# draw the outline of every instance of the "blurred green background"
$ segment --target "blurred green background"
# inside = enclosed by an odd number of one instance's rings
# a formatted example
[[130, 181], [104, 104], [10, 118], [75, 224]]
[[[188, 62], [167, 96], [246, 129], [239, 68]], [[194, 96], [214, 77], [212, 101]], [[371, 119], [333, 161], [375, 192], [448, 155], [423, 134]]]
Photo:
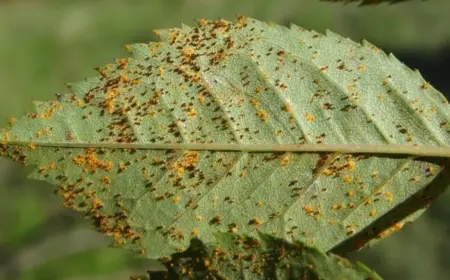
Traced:
[[[46, 1], [0, 0], [0, 126], [6, 126], [8, 116], [18, 117], [32, 109], [31, 100], [52, 100], [55, 93], [67, 93], [64, 83], [95, 75], [93, 68], [110, 62], [115, 58], [127, 55], [121, 46], [127, 43], [144, 42], [156, 39], [151, 30], [179, 26], [181, 22], [194, 25], [194, 18], [233, 19], [237, 13], [282, 24], [293, 22], [303, 27], [323, 32], [327, 28], [353, 40], [365, 39], [394, 54], [412, 68], [418, 68], [426, 79], [449, 98], [450, 92], [450, 16], [450, 0], [413, 1], [395, 5], [383, 5], [357, 8], [357, 4], [345, 5], [313, 0], [195, 0], [62, 0]], [[129, 275], [144, 273], [153, 264], [136, 259], [119, 249], [108, 248], [109, 240], [88, 228], [89, 223], [74, 213], [61, 207], [59, 199], [52, 194], [52, 185], [26, 179], [26, 169], [0, 158], [0, 279], [54, 279], [73, 280], [128, 279]], [[361, 260], [387, 279], [450, 279], [450, 246], [447, 222], [450, 218], [449, 193], [438, 199], [422, 217], [412, 224], [373, 247], [350, 255], [353, 260]]]

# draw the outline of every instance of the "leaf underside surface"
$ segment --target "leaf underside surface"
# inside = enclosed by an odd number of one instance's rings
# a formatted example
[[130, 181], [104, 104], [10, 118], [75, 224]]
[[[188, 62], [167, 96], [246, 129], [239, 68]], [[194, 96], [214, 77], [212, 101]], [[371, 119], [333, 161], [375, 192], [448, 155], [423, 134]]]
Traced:
[[[371, 271], [360, 263], [354, 264], [347, 260], [335, 255], [322, 253], [316, 249], [297, 242], [289, 243], [282, 239], [273, 238], [272, 236], [260, 234], [258, 240], [229, 233], [219, 233], [215, 235], [217, 241], [214, 245], [210, 244], [206, 245], [196, 238], [192, 240], [190, 246], [185, 252], [174, 254], [170, 260], [165, 260], [165, 264], [168, 269], [166, 279], [281, 279], [285, 280], [292, 279], [370, 279], [377, 280], [381, 279], [376, 273]], [[150, 278], [153, 279], [152, 272]]]
[[448, 163], [450, 136], [450, 114], [448, 101], [416, 72], [366, 41], [359, 44], [328, 31], [324, 35], [292, 25], [288, 28], [240, 16], [235, 22], [200, 20], [198, 26], [159, 30], [161, 41], [127, 46], [133, 56], [120, 59], [99, 70], [100, 76], [69, 85], [71, 93], [49, 102], [35, 102], [36, 112], [17, 120], [11, 119], [11, 126], [1, 132], [0, 154], [36, 168], [30, 176], [56, 185], [64, 205], [83, 213], [93, 221], [98, 230], [114, 238], [115, 244], [137, 252], [148, 258], [160, 258], [187, 249], [192, 238], [200, 238], [205, 244], [216, 241], [215, 233], [228, 231], [257, 238], [260, 232], [290, 241], [296, 240], [313, 245], [322, 251], [355, 249], [389, 235], [417, 217], [430, 202], [448, 186]]

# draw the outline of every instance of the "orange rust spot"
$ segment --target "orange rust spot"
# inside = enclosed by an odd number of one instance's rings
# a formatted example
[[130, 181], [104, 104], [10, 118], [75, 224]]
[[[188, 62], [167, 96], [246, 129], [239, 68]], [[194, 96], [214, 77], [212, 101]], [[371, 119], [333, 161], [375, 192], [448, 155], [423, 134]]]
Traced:
[[133, 79], [131, 82], [132, 85], [139, 85], [141, 81], [140, 79]]
[[118, 60], [119, 66], [118, 64], [118, 69], [120, 69], [124, 70], [128, 68], [128, 66], [129, 58], [122, 58]]
[[348, 170], [353, 171], [355, 169], [356, 165], [356, 163], [352, 160], [351, 160], [347, 162], [347, 166]]
[[177, 247], [176, 250], [181, 253], [182, 252], [186, 251], [185, 250], [185, 247], [181, 246], [182, 247]]
[[306, 214], [308, 215], [313, 213], [314, 211], [312, 206], [304, 206], [303, 209], [305, 213]]
[[377, 210], [373, 209], [369, 211], [369, 215], [372, 217], [374, 217], [376, 215], [376, 211]]
[[125, 74], [121, 74], [119, 78], [119, 82], [123, 83], [127, 83], [128, 81], [128, 76]]
[[207, 24], [208, 24], [209, 21], [207, 19], [203, 18], [199, 20], [199, 24], [203, 26]]
[[164, 76], [165, 72], [165, 69], [163, 67], [159, 67], [159, 74], [160, 76]]
[[231, 225], [233, 226], [230, 226], [228, 231], [232, 233], [236, 233], [238, 230], [238, 229], [236, 225]]
[[127, 52], [131, 52], [132, 47], [130, 46], [132, 45], [127, 44], [123, 46], [125, 47], [124, 48]]
[[248, 17], [241, 15], [242, 16], [238, 16], [236, 25], [237, 25], [238, 28], [241, 28], [246, 26], [247, 24]]
[[435, 175], [434, 168], [432, 167], [427, 167], [425, 171], [431, 176]]
[[40, 114], [39, 117], [40, 119], [44, 119], [49, 118], [53, 115], [54, 111], [54, 109], [52, 108], [48, 108], [43, 112], [45, 113]]
[[13, 125], [16, 121], [17, 120], [13, 117], [11, 117], [8, 119], [8, 123], [11, 125]]
[[174, 44], [180, 34], [180, 31], [175, 31], [175, 32], [171, 34], [171, 35], [168, 39], [168, 40], [170, 44]]
[[367, 66], [362, 64], [361, 63], [358, 67], [358, 70], [362, 72], [367, 70]]
[[421, 87], [422, 89], [426, 89], [430, 88], [430, 84], [428, 82], [424, 82]]
[[182, 55], [189, 58], [194, 54], [194, 49], [191, 47], [187, 47], [182, 50]]
[[347, 196], [352, 197], [356, 194], [355, 193], [353, 189], [350, 189], [349, 191], [348, 189]]
[[205, 97], [201, 92], [198, 97], [198, 100], [199, 104], [204, 104]]
[[268, 122], [268, 115], [269, 117], [268, 113], [263, 110], [259, 110], [256, 112], [256, 116], [260, 117], [261, 120], [266, 123]]
[[262, 223], [262, 222], [259, 217], [256, 216], [254, 217], [250, 220], [249, 224], [254, 225], [261, 225]]
[[322, 66], [320, 69], [320, 71], [326, 73], [327, 72], [329, 67], [327, 66]]
[[392, 201], [393, 200], [393, 196], [391, 192], [385, 192], [385, 194], [384, 194], [388, 201]]
[[27, 145], [28, 148], [32, 150], [38, 149], [37, 148], [37, 146], [35, 144], [31, 143]]
[[172, 198], [172, 202], [175, 204], [179, 204], [180, 200], [181, 202], [181, 197], [180, 196], [176, 196]]
[[283, 167], [287, 166], [289, 163], [290, 159], [289, 154], [286, 154], [281, 157], [281, 161], [280, 165]]
[[108, 177], [107, 176], [103, 176], [102, 178], [102, 182], [103, 182], [107, 184], [111, 184], [112, 180]]
[[306, 120], [309, 122], [313, 122], [315, 121], [315, 117], [309, 112], [306, 112]]
[[203, 261], [203, 265], [207, 268], [211, 266], [211, 261], [207, 259], [206, 259], [204, 260]]
[[292, 106], [291, 104], [287, 102], [282, 108], [283, 111], [286, 112], [292, 112]]
[[189, 107], [187, 111], [187, 115], [191, 117], [194, 117], [196, 114], [196, 112], [194, 108], [193, 107]]
[[202, 221], [204, 219], [203, 216], [196, 216], [196, 220], [198, 221]]
[[97, 199], [94, 199], [92, 202], [92, 210], [95, 210], [103, 208], [104, 204], [103, 202]]
[[347, 86], [348, 89], [351, 90], [355, 88], [356, 86], [356, 84], [354, 83], [349, 83]]
[[327, 168], [324, 170], [323, 169], [323, 173], [325, 176], [329, 176], [333, 174], [333, 171], [331, 169]]
[[191, 233], [193, 234], [191, 235], [198, 236], [199, 234], [199, 230], [197, 228], [193, 228]]
[[260, 101], [256, 99], [251, 99], [250, 102], [253, 107], [255, 107], [259, 105], [260, 105]]
[[386, 237], [399, 230], [404, 226], [404, 223], [400, 222], [398, 222], [393, 225], [379, 234], [378, 235], [377, 237], [379, 238], [383, 238]]
[[89, 148], [86, 154], [73, 157], [72, 159], [75, 164], [83, 166], [86, 171], [94, 172], [98, 169], [102, 169], [106, 171], [110, 171], [112, 168], [112, 162], [108, 160], [102, 161], [98, 159], [93, 148]]
[[418, 183], [420, 181], [420, 177], [418, 176], [416, 176], [409, 179], [409, 181], [413, 183]]
[[71, 141], [75, 139], [76, 138], [75, 135], [74, 135], [70, 133], [71, 134], [66, 135], [66, 140]]
[[353, 181], [353, 177], [349, 175], [346, 175], [344, 178], [344, 182], [349, 183], [351, 183]]

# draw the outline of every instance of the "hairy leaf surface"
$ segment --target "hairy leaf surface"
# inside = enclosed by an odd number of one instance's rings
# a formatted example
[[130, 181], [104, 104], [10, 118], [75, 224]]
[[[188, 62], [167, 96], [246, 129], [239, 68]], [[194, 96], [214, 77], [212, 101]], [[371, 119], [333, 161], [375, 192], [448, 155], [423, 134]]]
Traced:
[[229, 231], [256, 237], [258, 231], [289, 240], [300, 240], [326, 251], [338, 248], [354, 249], [388, 235], [419, 215], [427, 205], [449, 185], [447, 159], [450, 155], [450, 114], [448, 101], [416, 72], [408, 68], [393, 56], [366, 42], [361, 45], [330, 32], [324, 35], [293, 25], [289, 28], [239, 16], [236, 22], [199, 20], [199, 26], [157, 31], [162, 41], [126, 46], [133, 55], [99, 69], [100, 76], [70, 85], [71, 93], [50, 102], [35, 102], [36, 112], [15, 121], [2, 134], [1, 154], [23, 163], [38, 166], [30, 177], [54, 183], [66, 206], [85, 213], [100, 231], [114, 238], [117, 244], [136, 251], [149, 258], [159, 258], [187, 248], [191, 239], [197, 237], [206, 243], [215, 241], [215, 232]]

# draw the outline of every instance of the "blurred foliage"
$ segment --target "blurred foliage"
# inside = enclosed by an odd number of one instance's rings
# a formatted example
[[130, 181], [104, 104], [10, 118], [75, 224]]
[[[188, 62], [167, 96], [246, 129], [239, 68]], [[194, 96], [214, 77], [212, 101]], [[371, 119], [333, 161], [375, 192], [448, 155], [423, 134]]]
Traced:
[[[366, 5], [372, 5], [376, 4], [387, 3], [394, 4], [403, 2], [408, 1], [412, 1], [410, 0], [323, 0], [321, 1], [337, 2], [346, 3], [344, 4], [356, 2], [360, 3], [361, 6]], [[421, 0], [424, 1], [426, 0]]]
[[[345, 5], [316, 0], [152, 0], [46, 0], [2, 0], [0, 7], [0, 127], [6, 126], [8, 116], [19, 116], [33, 109], [30, 100], [51, 100], [56, 92], [67, 93], [64, 82], [71, 82], [95, 75], [93, 68], [108, 63], [115, 57], [127, 56], [120, 46], [127, 43], [144, 42], [157, 39], [150, 30], [178, 26], [182, 22], [193, 26], [195, 18], [218, 18], [233, 19], [236, 14], [243, 14], [259, 19], [285, 24], [292, 22], [303, 27], [323, 32], [326, 28], [355, 40], [365, 39], [387, 50], [392, 51], [401, 59], [401, 53], [413, 53], [412, 57], [427, 61], [440, 50], [450, 45], [450, 18], [446, 15], [450, 8], [450, 0], [410, 1], [396, 5], [384, 4], [360, 7], [356, 3]], [[141, 274], [147, 270], [162, 268], [156, 264], [135, 259], [121, 250], [106, 247], [109, 241], [93, 231], [88, 230], [88, 222], [60, 206], [60, 200], [51, 193], [52, 188], [44, 183], [26, 179], [27, 170], [0, 158], [0, 279], [52, 280], [99, 279], [127, 279], [128, 275]], [[450, 196], [446, 193], [416, 222], [370, 249], [348, 255], [353, 259], [362, 261], [386, 279], [446, 279], [450, 272], [450, 251], [449, 232], [446, 223], [450, 217], [450, 209], [445, 202]], [[443, 63], [443, 68], [429, 76], [424, 75], [433, 85], [440, 84], [445, 88], [437, 88], [448, 95], [448, 66]], [[434, 60], [423, 67], [435, 71], [439, 60]], [[432, 80], [439, 76], [443, 80]]]

